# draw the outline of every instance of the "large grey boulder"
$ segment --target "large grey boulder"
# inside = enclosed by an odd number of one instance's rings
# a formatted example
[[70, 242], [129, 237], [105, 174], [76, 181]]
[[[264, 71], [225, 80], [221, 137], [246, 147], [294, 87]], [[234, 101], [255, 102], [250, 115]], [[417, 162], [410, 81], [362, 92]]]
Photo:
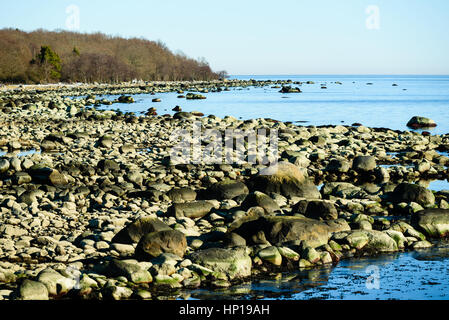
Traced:
[[263, 170], [257, 176], [250, 178], [251, 190], [260, 191], [266, 194], [276, 193], [288, 197], [301, 197], [309, 199], [320, 199], [321, 195], [314, 183], [307, 177], [305, 177], [299, 168], [293, 164], [283, 161], [276, 165]]
[[143, 237], [138, 244], [136, 250], [135, 254], [138, 259], [147, 260], [157, 257], [164, 253], [171, 253], [183, 258], [187, 248], [187, 243], [186, 236], [182, 233], [178, 231], [174, 230], [166, 230], [162, 231], [150, 233]]
[[197, 219], [201, 218], [210, 213], [213, 208], [213, 206], [210, 202], [206, 201], [195, 201], [191, 202], [181, 203], [176, 203], [171, 206], [168, 210], [168, 214], [177, 218], [186, 217], [192, 219]]
[[233, 199], [237, 197], [249, 194], [248, 188], [243, 182], [230, 180], [225, 180], [212, 185], [208, 190], [209, 196], [215, 199], [220, 200]]
[[66, 294], [77, 285], [77, 279], [68, 278], [64, 276], [58, 272], [52, 269], [48, 268], [40, 272], [37, 278], [37, 280], [45, 285], [50, 295], [55, 296], [61, 294]]
[[411, 219], [411, 223], [414, 227], [418, 228], [424, 232], [427, 236], [434, 238], [445, 238], [449, 237], [449, 210], [439, 209], [429, 209], [420, 211], [413, 214]]
[[22, 283], [19, 288], [19, 299], [24, 300], [47, 300], [49, 299], [47, 287], [42, 283], [37, 281], [34, 281], [27, 279], [22, 282]]
[[303, 200], [298, 203], [293, 207], [294, 213], [299, 213], [304, 215], [309, 218], [320, 220], [333, 220], [338, 218], [338, 213], [336, 208], [334, 204], [330, 202], [326, 201], [318, 200], [306, 201], [308, 200]]
[[196, 200], [197, 194], [195, 191], [189, 188], [177, 188], [175, 189], [171, 189], [167, 194], [167, 195], [173, 202], [177, 202], [192, 201]]
[[252, 261], [245, 248], [243, 247], [239, 247], [237, 248], [226, 249], [218, 248], [213, 248], [197, 251], [190, 255], [190, 260], [195, 263], [214, 271], [224, 273], [228, 276], [229, 280], [239, 279], [251, 276]]
[[246, 241], [250, 243], [254, 241], [253, 239], [263, 232], [266, 238], [271, 244], [279, 246], [287, 242], [304, 240], [308, 242], [310, 246], [317, 247], [326, 244], [334, 232], [349, 231], [350, 228], [346, 221], [341, 219], [323, 222], [307, 218], [291, 216], [271, 216], [267, 217], [262, 217], [256, 220], [244, 223], [233, 232], [243, 237]]
[[373, 171], [376, 167], [376, 162], [375, 157], [371, 156], [357, 156], [353, 161], [353, 169], [356, 171], [362, 172], [366, 172]]
[[267, 195], [261, 192], [256, 191], [256, 192], [249, 194], [245, 199], [241, 205], [242, 210], [247, 210], [253, 207], [262, 207], [267, 214], [272, 214], [276, 212], [281, 210], [278, 204], [271, 198]]
[[354, 230], [346, 232], [338, 233], [334, 234], [333, 238], [337, 243], [342, 244], [347, 244], [353, 248], [360, 250], [366, 250], [374, 252], [393, 252], [398, 251], [398, 244], [388, 233], [374, 230]]
[[399, 203], [402, 202], [408, 203], [415, 202], [425, 207], [432, 206], [435, 204], [435, 197], [432, 191], [418, 185], [407, 183], [400, 183], [394, 190], [392, 196], [394, 201]]
[[161, 220], [157, 218], [153, 218], [145, 217], [146, 218], [141, 218], [135, 221], [124, 228], [115, 235], [112, 240], [113, 243], [120, 243], [129, 244], [138, 243], [142, 237], [150, 233], [155, 232], [166, 230], [173, 230]]
[[412, 128], [414, 129], [423, 128], [427, 128], [436, 127], [437, 125], [435, 121], [431, 119], [419, 116], [415, 116], [407, 122], [407, 126]]
[[126, 261], [124, 261], [113, 259], [109, 264], [107, 270], [107, 274], [113, 277], [124, 276], [130, 281], [137, 284], [146, 283], [151, 283], [153, 280], [151, 275], [149, 271], [142, 268], [139, 264]]

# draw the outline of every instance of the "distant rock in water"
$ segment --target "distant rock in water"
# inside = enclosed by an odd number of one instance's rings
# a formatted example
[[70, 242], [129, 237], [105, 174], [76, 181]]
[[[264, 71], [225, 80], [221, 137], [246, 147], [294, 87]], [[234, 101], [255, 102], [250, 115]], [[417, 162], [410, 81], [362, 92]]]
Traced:
[[118, 98], [118, 102], [123, 103], [132, 103], [136, 102], [134, 100], [131, 96], [127, 96], [123, 95]]
[[186, 95], [186, 99], [189, 100], [199, 100], [206, 99], [206, 97], [200, 94], [197, 94], [189, 93]]
[[300, 93], [302, 92], [299, 87], [294, 88], [290, 86], [283, 86], [281, 90], [278, 92], [283, 93]]
[[423, 117], [418, 116], [414, 116], [407, 124], [407, 126], [415, 129], [418, 128], [429, 128], [436, 127], [437, 125], [435, 121], [431, 119]]

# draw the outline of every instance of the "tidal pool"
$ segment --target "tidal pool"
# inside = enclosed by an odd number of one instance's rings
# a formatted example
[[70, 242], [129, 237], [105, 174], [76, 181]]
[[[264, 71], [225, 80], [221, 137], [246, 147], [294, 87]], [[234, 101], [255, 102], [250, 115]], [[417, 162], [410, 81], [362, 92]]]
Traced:
[[276, 280], [255, 280], [229, 289], [217, 290], [195, 290], [188, 293], [189, 299], [207, 300], [234, 300], [238, 299], [249, 300], [257, 299], [264, 300], [308, 300], [312, 299], [335, 300], [449, 300], [449, 243], [443, 242], [431, 249], [391, 254], [385, 254], [374, 257], [344, 260], [336, 266], [284, 274]]

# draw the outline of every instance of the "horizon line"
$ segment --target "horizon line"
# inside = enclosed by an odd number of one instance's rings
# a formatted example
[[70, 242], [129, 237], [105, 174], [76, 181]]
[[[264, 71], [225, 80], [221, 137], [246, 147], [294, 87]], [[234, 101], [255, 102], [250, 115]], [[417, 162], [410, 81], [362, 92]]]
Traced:
[[325, 73], [309, 73], [307, 74], [230, 74], [230, 76], [449, 76], [449, 74], [433, 74], [429, 73], [429, 74], [425, 73], [417, 74], [373, 74], [369, 73], [363, 74], [364, 73], [357, 74], [353, 74]]

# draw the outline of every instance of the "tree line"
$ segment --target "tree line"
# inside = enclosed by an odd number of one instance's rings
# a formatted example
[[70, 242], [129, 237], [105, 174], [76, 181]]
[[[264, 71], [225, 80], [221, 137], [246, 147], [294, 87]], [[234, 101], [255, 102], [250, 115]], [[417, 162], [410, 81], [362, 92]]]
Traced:
[[87, 34], [64, 31], [53, 32], [42, 30], [31, 32], [26, 32], [15, 29], [1, 29], [0, 34], [0, 82], [7, 83], [48, 83], [57, 82], [114, 83], [136, 79], [148, 81], [205, 80], [217, 79], [227, 76], [226, 72], [213, 72], [207, 62], [203, 59], [192, 59], [181, 53], [172, 53], [163, 43], [137, 38], [128, 39], [110, 36], [101, 33]]

